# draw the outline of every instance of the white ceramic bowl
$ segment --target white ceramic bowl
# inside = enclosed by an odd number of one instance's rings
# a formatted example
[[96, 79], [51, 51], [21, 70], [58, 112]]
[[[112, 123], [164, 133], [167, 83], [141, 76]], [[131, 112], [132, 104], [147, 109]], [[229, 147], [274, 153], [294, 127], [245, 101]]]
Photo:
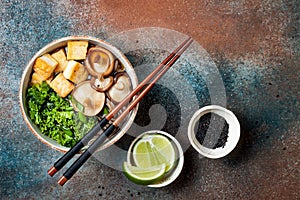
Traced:
[[[29, 118], [26, 100], [26, 93], [33, 69], [33, 65], [36, 59], [47, 52], [51, 52], [59, 48], [63, 47], [67, 45], [67, 41], [73, 40], [80, 41], [87, 41], [91, 44], [102, 47], [110, 51], [124, 66], [126, 71], [130, 78], [133, 88], [137, 87], [138, 80], [135, 72], [131, 64], [122, 52], [115, 47], [108, 43], [102, 40], [95, 38], [87, 36], [72, 36], [68, 37], [65, 37], [54, 41], [48, 44], [38, 51], [32, 58], [27, 65], [23, 73], [20, 85], [19, 97], [20, 99], [20, 104], [23, 117], [30, 130], [34, 133], [34, 135], [44, 143], [53, 148], [64, 152], [69, 150], [69, 148], [63, 146], [41, 133], [39, 129]], [[120, 131], [113, 137], [105, 142], [99, 149], [104, 149], [111, 145], [121, 138], [124, 134], [130, 127], [135, 117], [137, 112], [138, 106], [132, 110], [130, 115], [123, 124], [120, 128]]]
[[[210, 105], [202, 108], [195, 112], [190, 121], [188, 128], [188, 137], [190, 142], [194, 148], [196, 150], [202, 155], [209, 158], [213, 158], [214, 159], [223, 157], [230, 153], [235, 147], [237, 144], [239, 140], [240, 136], [240, 125], [238, 120], [234, 114], [230, 111], [227, 109], [220, 106], [214, 105]], [[200, 144], [195, 135], [195, 126], [199, 120], [201, 116], [208, 113], [214, 113], [224, 118], [227, 122], [229, 124], [228, 137], [224, 147], [215, 148], [215, 149], [208, 148]]]
[[130, 163], [132, 163], [131, 154], [133, 147], [138, 140], [146, 134], [160, 134], [166, 136], [171, 142], [175, 150], [176, 154], [175, 159], [176, 159], [174, 169], [170, 171], [170, 173], [166, 175], [160, 182], [154, 184], [148, 185], [148, 187], [157, 188], [163, 187], [168, 185], [171, 183], [178, 177], [182, 170], [184, 161], [184, 156], [182, 148], [180, 144], [175, 137], [166, 132], [158, 130], [150, 130], [152, 131], [148, 131], [141, 134], [132, 142], [128, 150], [127, 158], [127, 162]]

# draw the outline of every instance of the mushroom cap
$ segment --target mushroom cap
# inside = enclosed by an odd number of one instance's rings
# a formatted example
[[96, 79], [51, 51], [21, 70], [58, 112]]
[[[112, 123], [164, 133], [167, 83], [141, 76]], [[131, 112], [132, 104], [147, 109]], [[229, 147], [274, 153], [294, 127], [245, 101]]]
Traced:
[[93, 76], [97, 77], [100, 75], [107, 76], [112, 73], [112, 72], [114, 68], [114, 58], [113, 54], [109, 51], [101, 47], [97, 46], [98, 47], [91, 47], [88, 52], [87, 55], [87, 57], [85, 61], [86, 67], [89, 73]]
[[[105, 95], [103, 92], [99, 92], [95, 90], [91, 87], [90, 81], [84, 81], [76, 86], [72, 93], [73, 98], [84, 107], [83, 114], [89, 116], [94, 116], [98, 114], [102, 109], [105, 103]], [[75, 105], [73, 105], [75, 110], [79, 111], [78, 110]]]
[[104, 78], [102, 77], [97, 79], [93, 77], [91, 79], [90, 83], [92, 88], [98, 91], [99, 92], [104, 92], [106, 91], [113, 85], [114, 81], [112, 76], [108, 76], [110, 77]]
[[121, 73], [116, 76], [116, 83], [108, 90], [107, 94], [110, 100], [113, 102], [119, 103], [120, 102], [131, 92], [132, 88], [130, 79], [126, 73]]
[[125, 69], [124, 65], [120, 62], [119, 62], [117, 58], [115, 61], [114, 71], [118, 73], [126, 71], [125, 70]]

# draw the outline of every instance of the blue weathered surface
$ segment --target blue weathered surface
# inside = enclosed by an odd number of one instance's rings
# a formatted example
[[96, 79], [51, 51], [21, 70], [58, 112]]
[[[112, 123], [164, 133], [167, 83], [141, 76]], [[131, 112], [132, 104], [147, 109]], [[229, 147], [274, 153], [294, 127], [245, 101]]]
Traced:
[[[300, 171], [300, 72], [299, 1], [222, 1], [148, 1], [112, 1], [100, 0], [93, 2], [83, 0], [79, 1], [66, 0], [40, 1], [3, 0], [0, 4], [0, 134], [1, 139], [0, 152], [0, 199], [160, 199], [299, 199]], [[206, 49], [220, 72], [226, 91], [226, 107], [234, 112], [240, 121], [242, 128], [241, 139], [236, 149], [227, 157], [217, 160], [203, 159], [191, 147], [186, 149], [184, 169], [178, 179], [169, 186], [159, 189], [150, 189], [130, 183], [121, 172], [105, 165], [94, 158], [90, 159], [65, 187], [60, 187], [56, 182], [61, 173], [51, 179], [47, 174], [47, 169], [63, 154], [46, 146], [36, 139], [27, 127], [22, 118], [18, 98], [19, 84], [23, 70], [34, 53], [48, 43], [58, 38], [71, 35], [89, 35], [104, 39], [108, 39], [123, 31], [144, 27], [163, 27], [191, 36]], [[192, 55], [186, 57], [182, 64], [183, 68], [177, 70], [193, 88], [200, 107], [210, 104], [209, 93], [204, 79], [195, 72], [196, 65]], [[179, 118], [174, 111], [179, 103], [161, 87], [155, 87], [154, 94], [165, 99], [161, 102], [156, 98], [149, 98], [145, 105], [150, 102], [167, 103], [166, 113], [170, 115], [164, 129], [175, 133], [178, 129]], [[158, 63], [166, 53], [157, 48], [154, 42], [145, 39], [151, 48], [137, 50], [126, 53], [135, 66], [150, 63]], [[139, 124], [147, 123], [143, 117], [147, 111], [142, 109], [136, 120]], [[127, 43], [138, 42], [128, 38]], [[127, 46], [117, 42], [116, 46]], [[187, 110], [195, 109], [185, 105]]]

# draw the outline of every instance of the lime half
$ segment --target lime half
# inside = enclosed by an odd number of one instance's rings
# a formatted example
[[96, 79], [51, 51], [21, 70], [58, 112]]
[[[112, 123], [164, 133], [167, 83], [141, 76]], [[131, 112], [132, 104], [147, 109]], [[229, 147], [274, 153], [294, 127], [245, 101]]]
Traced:
[[157, 165], [165, 164], [166, 166], [166, 172], [170, 171], [174, 165], [175, 159], [175, 152], [174, 148], [172, 144], [167, 137], [159, 134], [146, 134], [139, 140], [137, 142], [133, 147], [133, 159], [137, 167], [144, 168], [150, 168]]
[[124, 172], [128, 179], [137, 184], [146, 185], [148, 185], [156, 182], [161, 180], [164, 177], [166, 166], [165, 164], [158, 165], [148, 168], [144, 168], [133, 166], [129, 164], [126, 162], [123, 163], [123, 168]]

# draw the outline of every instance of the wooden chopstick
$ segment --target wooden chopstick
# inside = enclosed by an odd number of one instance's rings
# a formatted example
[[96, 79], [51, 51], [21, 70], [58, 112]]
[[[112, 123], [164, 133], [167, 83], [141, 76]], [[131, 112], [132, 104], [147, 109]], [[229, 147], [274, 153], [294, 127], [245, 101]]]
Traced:
[[[131, 98], [126, 98], [115, 108], [119, 108], [112, 111], [119, 110], [138, 92], [142, 89], [144, 85], [148, 82], [161, 70], [161, 71], [149, 84], [129, 105], [107, 129], [98, 137], [80, 157], [71, 165], [59, 180], [58, 183], [63, 186], [76, 172], [88, 159], [98, 148], [106, 139], [108, 137], [112, 134], [119, 124], [128, 114], [141, 100], [154, 85], [167, 71], [178, 59], [183, 52], [189, 47], [193, 41], [190, 37], [186, 40], [173, 52], [137, 87], [129, 96]], [[111, 112], [104, 118], [104, 122], [100, 121], [98, 127], [102, 128], [101, 127], [105, 124], [115, 115]], [[75, 150], [70, 149], [69, 155], [65, 157], [64, 161], [72, 158], [71, 154], [74, 154]], [[57, 168], [54, 166], [47, 172], [51, 175], [53, 171], [55, 173]], [[98, 129], [94, 127], [92, 131]], [[52, 168], [55, 168], [52, 172], [51, 171]], [[61, 166], [62, 162], [59, 163]]]
[[193, 41], [191, 38], [184, 47], [179, 51], [174, 56], [165, 67], [149, 84], [137, 97], [137, 98], [132, 101], [128, 106], [120, 115], [112, 124], [113, 125], [117, 127], [118, 125], [129, 113], [142, 99], [149, 91], [154, 85], [169, 69], [178, 59], [181, 55], [190, 45]]
[[174, 55], [174, 57], [167, 63], [165, 67], [153, 80], [129, 105], [107, 129], [97, 138], [81, 156], [70, 166], [59, 180], [58, 182], [62, 187], [77, 171], [88, 159], [98, 148], [105, 140], [107, 138], [111, 135], [118, 126], [119, 124], [128, 114], [141, 100], [154, 85], [167, 71], [178, 59], [181, 55], [190, 45], [193, 41], [192, 39], [189, 39], [186, 45], [182, 47], [182, 49], [178, 51], [178, 53]]
[[163, 60], [161, 64], [159, 64], [157, 68], [144, 79], [130, 94], [111, 111], [98, 123], [80, 140], [68, 151], [58, 160], [56, 161], [52, 167], [48, 170], [48, 175], [52, 176], [57, 172], [83, 148], [98, 132], [104, 128], [119, 110], [123, 108], [144, 86], [170, 61], [191, 39], [191, 37], [188, 37], [185, 41], [172, 52], [168, 57]]

